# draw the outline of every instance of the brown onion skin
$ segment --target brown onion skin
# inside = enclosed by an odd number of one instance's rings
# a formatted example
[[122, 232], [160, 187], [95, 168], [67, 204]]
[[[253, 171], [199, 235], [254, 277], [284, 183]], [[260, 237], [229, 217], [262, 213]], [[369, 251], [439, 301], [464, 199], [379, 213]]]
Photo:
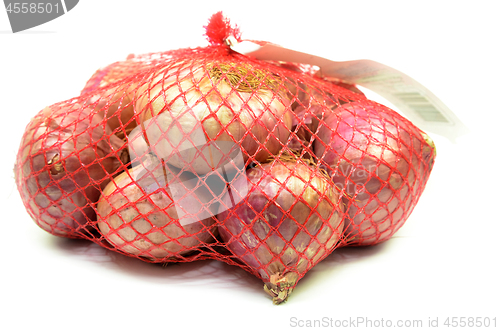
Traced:
[[[338, 191], [328, 178], [315, 169], [302, 162], [276, 161], [248, 169], [246, 173], [248, 181], [248, 194], [241, 197], [240, 192], [244, 192], [245, 178], [241, 175], [232, 185], [233, 189], [223, 197], [219, 210], [218, 219], [220, 223], [219, 232], [228, 249], [265, 282], [273, 282], [273, 278], [285, 276], [295, 285], [302, 276], [334, 249], [342, 232], [343, 208]], [[235, 203], [234, 207], [224, 210], [228, 206], [232, 206], [231, 198]]]
[[410, 122], [394, 111], [369, 100], [345, 104], [326, 113], [324, 123], [319, 127], [314, 144], [314, 149], [320, 163], [325, 167], [337, 186], [344, 190], [344, 201], [346, 205], [345, 234], [343, 245], [372, 245], [388, 240], [406, 221], [421, 195], [429, 176], [435, 160], [435, 146], [428, 136]]
[[102, 117], [106, 117], [108, 125], [112, 131], [117, 130], [117, 134], [121, 139], [137, 126], [134, 109], [134, 94], [138, 85], [132, 76], [145, 69], [144, 65], [137, 62], [130, 58], [129, 60], [116, 62], [98, 70], [89, 79], [80, 94], [89, 96], [86, 100], [86, 105], [93, 105]]
[[97, 220], [93, 204], [98, 201], [101, 192], [111, 177], [123, 164], [119, 158], [123, 156], [125, 147], [123, 141], [111, 134], [101, 116], [92, 113], [92, 109], [78, 103], [67, 101], [46, 108], [33, 118], [26, 129], [20, 145], [15, 168], [16, 183], [24, 204], [30, 215], [41, 228], [55, 235], [73, 238], [88, 237], [93, 223]]
[[[181, 260], [183, 256], [203, 247], [205, 243], [215, 242], [215, 218], [214, 214], [217, 210], [217, 201], [204, 179], [186, 171], [181, 172], [177, 169], [162, 164], [153, 157], [148, 157], [141, 160], [139, 164], [115, 177], [105, 188], [97, 207], [98, 221], [98, 227], [104, 238], [114, 247], [125, 254], [144, 258], [155, 263]], [[177, 210], [183, 210], [187, 213], [180, 217]], [[181, 200], [176, 200], [176, 196]]]

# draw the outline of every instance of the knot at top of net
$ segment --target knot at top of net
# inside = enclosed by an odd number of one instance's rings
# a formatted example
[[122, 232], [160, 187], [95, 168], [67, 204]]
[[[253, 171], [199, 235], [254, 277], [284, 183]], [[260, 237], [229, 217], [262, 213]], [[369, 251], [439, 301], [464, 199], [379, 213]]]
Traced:
[[226, 41], [230, 36], [234, 37], [237, 41], [241, 41], [241, 32], [237, 26], [231, 26], [230, 21], [219, 11], [210, 17], [208, 25], [204, 27], [206, 31], [205, 34], [210, 44], [215, 45], [226, 45]]

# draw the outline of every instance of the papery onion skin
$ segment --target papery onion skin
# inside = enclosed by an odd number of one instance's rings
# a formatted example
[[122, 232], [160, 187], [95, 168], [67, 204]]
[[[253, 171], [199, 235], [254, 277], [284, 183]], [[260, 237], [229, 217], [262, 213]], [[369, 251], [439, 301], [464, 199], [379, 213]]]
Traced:
[[[265, 288], [267, 293], [271, 295], [274, 303], [279, 304], [285, 300], [298, 281], [304, 274], [332, 251], [339, 240], [343, 225], [343, 208], [338, 190], [321, 171], [300, 161], [295, 162], [277, 160], [247, 170], [247, 179], [240, 177], [233, 183], [231, 191], [223, 197], [219, 210], [219, 232], [228, 249], [266, 283]], [[232, 200], [236, 204], [228, 210], [223, 210], [232, 205]], [[248, 194], [242, 195], [246, 187], [248, 187]]]
[[115, 172], [127, 162], [124, 142], [112, 134], [101, 117], [93, 112], [93, 110], [78, 103], [64, 102], [46, 108], [31, 120], [22, 139], [15, 166], [16, 183], [24, 203], [30, 215], [41, 228], [52, 234], [65, 237], [78, 238], [91, 236], [90, 231], [96, 217], [92, 204], [98, 201], [101, 191]]
[[434, 143], [427, 135], [394, 111], [377, 103], [368, 101], [349, 103], [329, 111], [325, 116], [324, 122], [320, 127], [313, 145], [320, 164], [325, 166], [336, 185], [344, 190], [344, 199], [346, 207], [345, 241], [342, 245], [373, 245], [389, 239], [404, 223], [415, 206], [429, 177], [436, 155]]
[[[98, 220], [98, 226], [105, 239], [113, 246], [124, 253], [138, 257], [142, 257], [154, 262], [166, 262], [178, 259], [192, 251], [203, 247], [205, 243], [214, 242], [216, 230], [214, 213], [217, 209], [216, 200], [208, 189], [207, 184], [194, 174], [186, 172], [179, 173], [179, 171], [156, 162], [151, 158], [122, 173], [107, 185], [97, 206]], [[181, 203], [174, 197], [180, 196]], [[180, 203], [184, 209], [177, 209]], [[179, 217], [179, 210], [185, 214]]]
[[[192, 171], [201, 174], [209, 173], [228, 161], [230, 152], [221, 147], [217, 148], [213, 143], [230, 143], [242, 149], [244, 162], [251, 158], [258, 161], [264, 161], [272, 155], [276, 155], [287, 141], [292, 123], [290, 101], [280, 90], [279, 80], [269, 71], [256, 78], [260, 81], [247, 84], [251, 87], [241, 90], [241, 84], [228, 82], [224, 75], [232, 71], [247, 70], [248, 75], [259, 71], [250, 65], [219, 62], [200, 64], [187, 62], [178, 64], [156, 73], [148, 82], [139, 89], [136, 109], [139, 113], [139, 119], [152, 148], [158, 157], [165, 159], [170, 164], [179, 168], [190, 167]], [[243, 75], [239, 82], [251, 79]], [[277, 83], [271, 80], [276, 79]]]

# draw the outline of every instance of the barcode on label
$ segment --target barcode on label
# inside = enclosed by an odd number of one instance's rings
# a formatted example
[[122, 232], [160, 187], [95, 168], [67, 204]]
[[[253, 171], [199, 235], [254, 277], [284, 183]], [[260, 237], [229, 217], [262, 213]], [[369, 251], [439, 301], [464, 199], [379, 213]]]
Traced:
[[399, 100], [416, 113], [424, 120], [428, 122], [449, 122], [447, 118], [424, 96], [418, 92], [402, 92], [400, 93], [392, 93], [393, 97]]

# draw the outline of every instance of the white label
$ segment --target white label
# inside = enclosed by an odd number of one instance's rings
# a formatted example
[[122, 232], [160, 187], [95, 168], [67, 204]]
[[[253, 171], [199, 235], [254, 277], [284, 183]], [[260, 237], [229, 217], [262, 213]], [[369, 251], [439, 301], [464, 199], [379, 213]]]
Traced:
[[456, 115], [428, 89], [407, 75], [393, 68], [371, 60], [360, 60], [339, 62], [333, 61], [313, 55], [292, 50], [268, 43], [262, 46], [249, 41], [244, 41], [240, 43], [232, 43], [231, 48], [235, 51], [262, 60], [281, 61], [307, 64], [319, 66], [321, 75], [325, 78], [330, 77], [351, 84], [359, 85], [369, 89], [385, 98], [400, 110], [406, 117], [423, 130], [443, 135], [452, 141], [469, 131]]

